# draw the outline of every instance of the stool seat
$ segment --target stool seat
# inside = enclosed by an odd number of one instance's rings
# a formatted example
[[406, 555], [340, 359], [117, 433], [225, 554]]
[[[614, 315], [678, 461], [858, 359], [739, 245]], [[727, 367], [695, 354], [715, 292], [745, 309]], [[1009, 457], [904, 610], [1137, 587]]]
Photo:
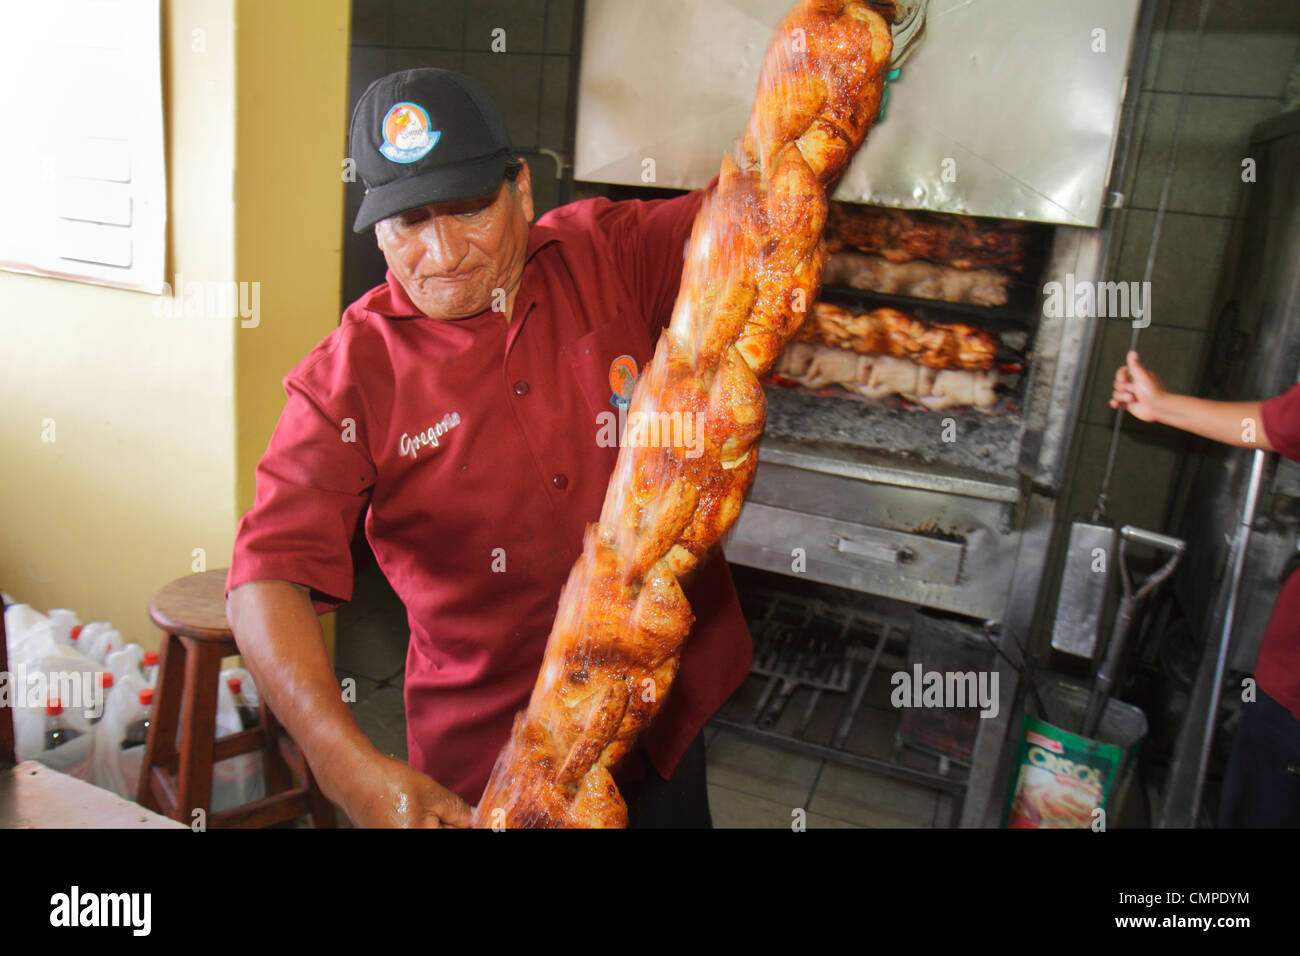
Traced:
[[157, 591], [150, 600], [149, 614], [154, 623], [167, 633], [202, 641], [233, 642], [233, 635], [226, 614], [225, 586], [227, 568], [191, 574], [174, 580]]
[[[239, 653], [225, 610], [225, 568], [177, 578], [156, 592], [149, 603], [149, 616], [164, 632], [152, 711], [137, 787], [137, 800], [141, 805], [191, 826], [202, 820], [205, 827], [252, 827], [277, 825], [307, 815], [316, 826], [334, 826], [334, 809], [319, 788], [311, 769], [264, 699], [260, 701], [257, 726], [215, 740], [221, 659]], [[230, 757], [260, 751], [267, 795], [261, 799], [209, 815], [214, 763]]]

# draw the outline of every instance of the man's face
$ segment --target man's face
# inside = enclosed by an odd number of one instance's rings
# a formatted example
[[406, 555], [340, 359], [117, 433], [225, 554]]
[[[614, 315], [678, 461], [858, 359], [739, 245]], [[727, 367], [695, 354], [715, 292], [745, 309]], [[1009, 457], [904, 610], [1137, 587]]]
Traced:
[[376, 238], [389, 267], [413, 303], [426, 316], [436, 319], [457, 319], [475, 315], [494, 307], [494, 290], [501, 289], [510, 302], [520, 282], [525, 259], [529, 224], [534, 216], [529, 170], [525, 163], [513, 187], [503, 181], [495, 193], [478, 199], [431, 205], [409, 210], [376, 224]]

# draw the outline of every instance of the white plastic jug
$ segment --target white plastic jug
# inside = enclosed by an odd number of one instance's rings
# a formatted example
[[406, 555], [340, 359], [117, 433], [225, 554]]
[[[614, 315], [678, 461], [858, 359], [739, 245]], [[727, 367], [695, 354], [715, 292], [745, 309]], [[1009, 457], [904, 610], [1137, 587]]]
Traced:
[[106, 656], [104, 662], [106, 669], [113, 673], [115, 679], [120, 679], [129, 673], [144, 679], [139, 668], [144, 655], [144, 649], [136, 643], [128, 643], [122, 649], [113, 651]]
[[9, 666], [12, 671], [38, 669], [40, 660], [45, 657], [58, 654], [62, 652], [76, 653], [65, 644], [59, 644], [55, 639], [52, 626], [48, 621], [43, 620], [16, 637], [11, 633], [8, 638], [8, 648]]
[[13, 603], [5, 605], [5, 625], [9, 643], [11, 648], [15, 641], [23, 640], [27, 633], [40, 625], [49, 623], [49, 618], [29, 605]]
[[67, 742], [50, 750], [43, 749], [45, 744], [45, 723], [48, 718], [42, 713], [40, 738], [42, 749], [28, 758], [19, 755], [19, 759], [36, 759], [48, 767], [89, 782], [93, 782], [94, 769], [92, 757], [94, 737], [94, 729], [79, 708], [64, 708], [61, 716], [67, 726], [72, 728], [78, 735]]
[[73, 642], [70, 635], [73, 628], [81, 624], [80, 620], [75, 612], [69, 609], [55, 608], [48, 611], [48, 618], [52, 628], [52, 632], [56, 641], [62, 644], [71, 646]]
[[93, 622], [84, 627], [77, 642], [80, 652], [99, 663], [104, 663], [108, 655], [123, 648], [126, 644], [120, 633], [107, 622]]
[[[215, 812], [260, 799], [265, 795], [265, 784], [260, 751], [233, 757], [214, 764], [211, 809]], [[257, 690], [248, 672], [241, 668], [232, 668], [221, 672], [218, 687], [216, 726], [216, 738], [243, 731], [243, 727], [229, 683], [232, 677], [239, 678], [241, 695], [250, 705], [257, 706]]]
[[[51, 767], [82, 779], [93, 781], [92, 753], [94, 734], [91, 719], [97, 712], [99, 696], [96, 688], [93, 662], [65, 647], [59, 647], [59, 653], [44, 656], [33, 665], [26, 665], [11, 674], [19, 693], [14, 700], [15, 754], [18, 760], [35, 759]], [[79, 735], [53, 750], [46, 750], [47, 705], [57, 701], [62, 707], [61, 719]]]
[[128, 726], [153, 710], [139, 703], [140, 691], [148, 686], [139, 675], [128, 673], [115, 683], [113, 691], [109, 696], [103, 717], [96, 726], [92, 760], [94, 771], [93, 782], [104, 789], [108, 789], [129, 800], [135, 800], [143, 748], [138, 745], [123, 751], [122, 744]]

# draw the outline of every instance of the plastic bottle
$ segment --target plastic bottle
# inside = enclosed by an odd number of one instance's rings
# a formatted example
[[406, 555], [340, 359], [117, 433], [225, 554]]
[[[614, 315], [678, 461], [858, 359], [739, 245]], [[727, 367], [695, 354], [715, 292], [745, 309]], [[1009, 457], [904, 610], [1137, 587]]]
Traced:
[[101, 720], [107, 709], [107, 702], [115, 680], [112, 671], [97, 672], [96, 679], [99, 697], [97, 703], [98, 715], [90, 718], [91, 724], [96, 724]]
[[253, 707], [242, 692], [242, 680], [238, 677], [233, 676], [228, 679], [227, 683], [235, 702], [241, 725], [243, 730], [254, 729], [260, 725], [260, 716], [257, 708]]
[[55, 640], [50, 622], [43, 620], [21, 633], [9, 632], [8, 637], [9, 670], [16, 672], [37, 667], [42, 659], [49, 656], [57, 656], [64, 653], [74, 653], [71, 649]]
[[58, 699], [51, 699], [47, 705], [46, 710], [45, 749], [49, 751], [57, 748], [80, 736], [80, 732], [63, 716], [63, 707]]
[[154, 691], [152, 687], [145, 687], [139, 691], [138, 701], [142, 712], [126, 726], [121, 746], [123, 750], [136, 746], [142, 745], [146, 742], [148, 731], [151, 721], [151, 711]]
[[101, 633], [112, 629], [110, 623], [99, 621], [83, 625], [78, 625], [71, 630], [70, 637], [73, 645], [81, 654], [89, 654], [92, 647]]
[[98, 663], [104, 663], [108, 655], [122, 649], [125, 643], [120, 633], [107, 622], [94, 622], [84, 627], [77, 641], [80, 652]]
[[7, 604], [4, 610], [5, 626], [10, 644], [25, 639], [28, 633], [40, 625], [48, 625], [49, 621], [47, 616], [37, 611], [27, 604]]
[[70, 635], [73, 628], [81, 623], [75, 612], [69, 609], [56, 608], [49, 611], [48, 618], [52, 630], [52, 634], [56, 642], [65, 645], [72, 646], [73, 642]]
[[129, 674], [142, 678], [140, 667], [145, 652], [139, 644], [129, 643], [124, 648], [113, 652], [106, 656], [104, 663], [107, 670], [113, 673], [115, 678], [119, 680]]
[[141, 663], [141, 671], [146, 682], [152, 686], [156, 685], [158, 672], [159, 660], [159, 653], [154, 650], [145, 651]]

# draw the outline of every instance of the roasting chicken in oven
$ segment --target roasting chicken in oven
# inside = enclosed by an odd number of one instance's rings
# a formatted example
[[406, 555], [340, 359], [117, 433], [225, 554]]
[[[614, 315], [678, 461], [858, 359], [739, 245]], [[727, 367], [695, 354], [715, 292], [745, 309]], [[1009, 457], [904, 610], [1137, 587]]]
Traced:
[[881, 256], [896, 264], [918, 259], [963, 270], [996, 267], [1023, 272], [1027, 247], [1027, 227], [1022, 223], [979, 219], [967, 216], [938, 215], [921, 212], [855, 205], [835, 204], [831, 209], [827, 228], [828, 248], [833, 252], [848, 248]]
[[773, 370], [777, 375], [810, 388], [819, 389], [837, 385], [868, 398], [881, 399], [896, 394], [935, 411], [965, 406], [986, 410], [997, 404], [996, 386], [999, 378], [997, 370], [937, 369], [894, 356], [877, 354], [863, 354], [843, 348], [796, 341], [787, 349]]
[[896, 264], [883, 257], [850, 251], [842, 251], [829, 256], [823, 279], [825, 285], [838, 285], [890, 295], [900, 295], [952, 303], [982, 306], [1004, 306], [1008, 299], [1009, 278], [1003, 273], [990, 269], [961, 270], [919, 260]]
[[995, 335], [965, 323], [927, 323], [894, 309], [882, 307], [864, 315], [827, 302], [817, 302], [798, 334], [798, 340], [848, 348], [861, 353], [875, 353], [902, 358], [936, 369], [987, 370], [994, 367], [999, 341]]

